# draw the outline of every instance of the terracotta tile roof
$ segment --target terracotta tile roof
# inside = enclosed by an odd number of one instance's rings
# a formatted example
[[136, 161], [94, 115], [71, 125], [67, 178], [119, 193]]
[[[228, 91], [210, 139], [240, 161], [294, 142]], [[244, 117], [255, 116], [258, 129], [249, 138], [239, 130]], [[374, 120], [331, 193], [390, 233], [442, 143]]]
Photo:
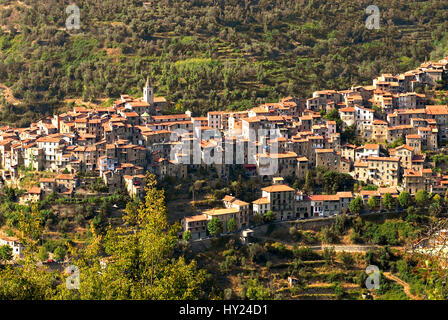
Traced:
[[366, 160], [377, 161], [394, 161], [398, 162], [399, 160], [399, 158], [391, 157], [377, 157], [371, 156], [366, 158], [368, 159]]
[[203, 214], [214, 216], [215, 215], [219, 215], [234, 214], [239, 213], [239, 210], [235, 208], [222, 208], [224, 209], [218, 208], [220, 209], [213, 209], [204, 211]]
[[337, 192], [337, 194], [335, 194], [342, 198], [351, 198], [353, 197], [353, 193], [349, 191], [350, 192]]
[[270, 203], [267, 197], [264, 197], [260, 198], [252, 202], [252, 204], [258, 204], [256, 205], [264, 204], [268, 204]]
[[388, 193], [393, 194], [398, 194], [398, 191], [396, 187], [379, 187], [378, 190], [379, 193], [382, 194]]
[[364, 149], [373, 150], [379, 150], [380, 147], [379, 144], [364, 144], [366, 145], [362, 146]]
[[137, 117], [139, 116], [138, 113], [134, 112], [127, 112], [123, 113], [126, 118], [133, 117]]
[[207, 221], [208, 219], [206, 215], [204, 214], [200, 215], [198, 215], [187, 217], [185, 217], [185, 221], [188, 223], [188, 222], [192, 222]]
[[379, 196], [379, 192], [376, 190], [361, 190], [360, 194], [363, 196], [370, 196], [375, 195]]
[[315, 149], [315, 153], [333, 153], [334, 151], [334, 149]]
[[283, 185], [279, 184], [277, 185], [273, 185], [268, 187], [262, 188], [262, 191], [265, 191], [269, 193], [274, 192], [283, 192], [294, 191], [294, 189], [287, 185]]
[[356, 167], [368, 167], [368, 163], [366, 162], [355, 162], [354, 165]]
[[151, 118], [154, 120], [167, 120], [174, 119], [172, 120], [186, 119], [190, 119], [190, 116], [186, 114], [176, 114], [172, 115], [166, 115], [152, 116]]
[[35, 187], [37, 186], [33, 187], [29, 189], [28, 188], [27, 194], [40, 194], [41, 192], [41, 188], [39, 187]]
[[410, 147], [410, 146], [405, 144], [403, 145], [402, 145], [396, 148], [396, 150], [405, 149], [412, 152], [416, 149], [414, 147]]
[[429, 105], [427, 106], [426, 107], [426, 113], [432, 115], [448, 115], [448, 106], [446, 105]]
[[139, 108], [148, 107], [150, 106], [147, 102], [143, 101], [134, 101], [132, 102], [128, 102], [129, 105], [133, 108]]
[[388, 123], [384, 121], [380, 120], [375, 120], [371, 123], [374, 125], [387, 125]]
[[55, 143], [60, 142], [61, 139], [60, 138], [56, 138], [47, 136], [46, 137], [42, 137], [36, 140], [38, 142], [48, 142]]
[[236, 198], [232, 196], [228, 195], [226, 195], [222, 200], [224, 201], [231, 202], [235, 200]]
[[308, 197], [312, 200], [310, 201], [339, 201], [340, 199], [341, 198], [337, 195], [312, 195]]
[[252, 117], [248, 118], [242, 118], [241, 121], [243, 121], [251, 123], [260, 122], [260, 119], [257, 117]]
[[246, 202], [238, 199], [235, 199], [232, 203], [232, 205], [242, 206], [246, 206], [250, 204]]

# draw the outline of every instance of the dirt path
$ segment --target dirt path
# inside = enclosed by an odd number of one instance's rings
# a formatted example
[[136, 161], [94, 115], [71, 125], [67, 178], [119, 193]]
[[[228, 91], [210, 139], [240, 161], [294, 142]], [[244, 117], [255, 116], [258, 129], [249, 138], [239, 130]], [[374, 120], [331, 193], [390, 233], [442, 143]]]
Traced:
[[14, 97], [11, 89], [5, 85], [4, 84], [0, 84], [0, 93], [5, 97], [6, 101], [12, 104], [16, 105], [20, 103], [22, 102]]
[[392, 274], [389, 272], [383, 272], [384, 276], [390, 280], [394, 281], [401, 285], [402, 286], [405, 293], [411, 300], [422, 300], [419, 296], [411, 294], [410, 285], [396, 276]]

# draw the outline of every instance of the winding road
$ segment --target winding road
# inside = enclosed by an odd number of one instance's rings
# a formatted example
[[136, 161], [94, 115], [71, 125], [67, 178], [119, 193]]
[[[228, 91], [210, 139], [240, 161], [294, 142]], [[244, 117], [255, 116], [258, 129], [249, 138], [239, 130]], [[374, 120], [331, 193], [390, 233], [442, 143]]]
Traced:
[[383, 275], [390, 280], [391, 280], [401, 285], [402, 286], [405, 293], [411, 300], [422, 300], [420, 297], [411, 293], [410, 285], [396, 276], [389, 272], [384, 272]]

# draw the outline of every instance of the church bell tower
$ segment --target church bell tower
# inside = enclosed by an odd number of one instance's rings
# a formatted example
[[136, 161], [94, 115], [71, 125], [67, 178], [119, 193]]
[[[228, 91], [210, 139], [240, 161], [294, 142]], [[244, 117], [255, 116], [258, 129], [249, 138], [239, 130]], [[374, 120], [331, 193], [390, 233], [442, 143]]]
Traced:
[[149, 77], [148, 75], [147, 80], [145, 87], [143, 89], [143, 101], [147, 102], [150, 106], [154, 105], [154, 100], [153, 87], [152, 89], [150, 82]]

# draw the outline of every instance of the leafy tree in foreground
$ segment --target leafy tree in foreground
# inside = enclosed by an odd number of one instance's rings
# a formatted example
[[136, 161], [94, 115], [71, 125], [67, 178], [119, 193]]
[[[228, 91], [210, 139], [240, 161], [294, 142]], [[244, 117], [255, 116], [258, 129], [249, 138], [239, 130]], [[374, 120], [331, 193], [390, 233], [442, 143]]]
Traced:
[[37, 248], [37, 244], [42, 234], [43, 224], [42, 226], [41, 220], [38, 209], [37, 204], [33, 204], [30, 210], [20, 210], [18, 217], [18, 228], [20, 232], [20, 241], [32, 251], [33, 251]]
[[55, 299], [58, 293], [57, 284], [65, 281], [65, 279], [61, 279], [59, 273], [46, 271], [36, 266], [36, 261], [28, 256], [27, 256], [22, 267], [20, 268], [8, 265], [5, 269], [0, 272], [0, 281], [2, 284], [0, 287], [0, 300], [46, 300]]
[[[187, 262], [183, 256], [177, 256], [174, 251], [178, 243], [178, 232], [180, 228], [178, 224], [170, 225], [167, 220], [167, 211], [165, 203], [164, 191], [157, 189], [157, 183], [154, 174], [148, 174], [145, 200], [139, 209], [136, 219], [137, 225], [132, 228], [109, 228], [104, 236], [99, 235], [93, 238], [88, 247], [81, 251], [71, 248], [72, 255], [78, 257], [74, 263], [80, 268], [81, 281], [79, 290], [66, 290], [63, 284], [59, 298], [70, 299], [76, 298], [85, 299], [142, 299], [146, 300], [195, 299], [202, 297], [202, 286], [205, 280], [205, 271], [197, 269], [195, 260]], [[100, 264], [100, 260], [106, 261], [105, 265]]]
[[131, 201], [126, 204], [126, 208], [124, 210], [125, 214], [123, 217], [123, 221], [133, 226], [135, 226], [137, 224], [138, 212], [139, 206], [139, 202], [134, 200], [135, 201]]

